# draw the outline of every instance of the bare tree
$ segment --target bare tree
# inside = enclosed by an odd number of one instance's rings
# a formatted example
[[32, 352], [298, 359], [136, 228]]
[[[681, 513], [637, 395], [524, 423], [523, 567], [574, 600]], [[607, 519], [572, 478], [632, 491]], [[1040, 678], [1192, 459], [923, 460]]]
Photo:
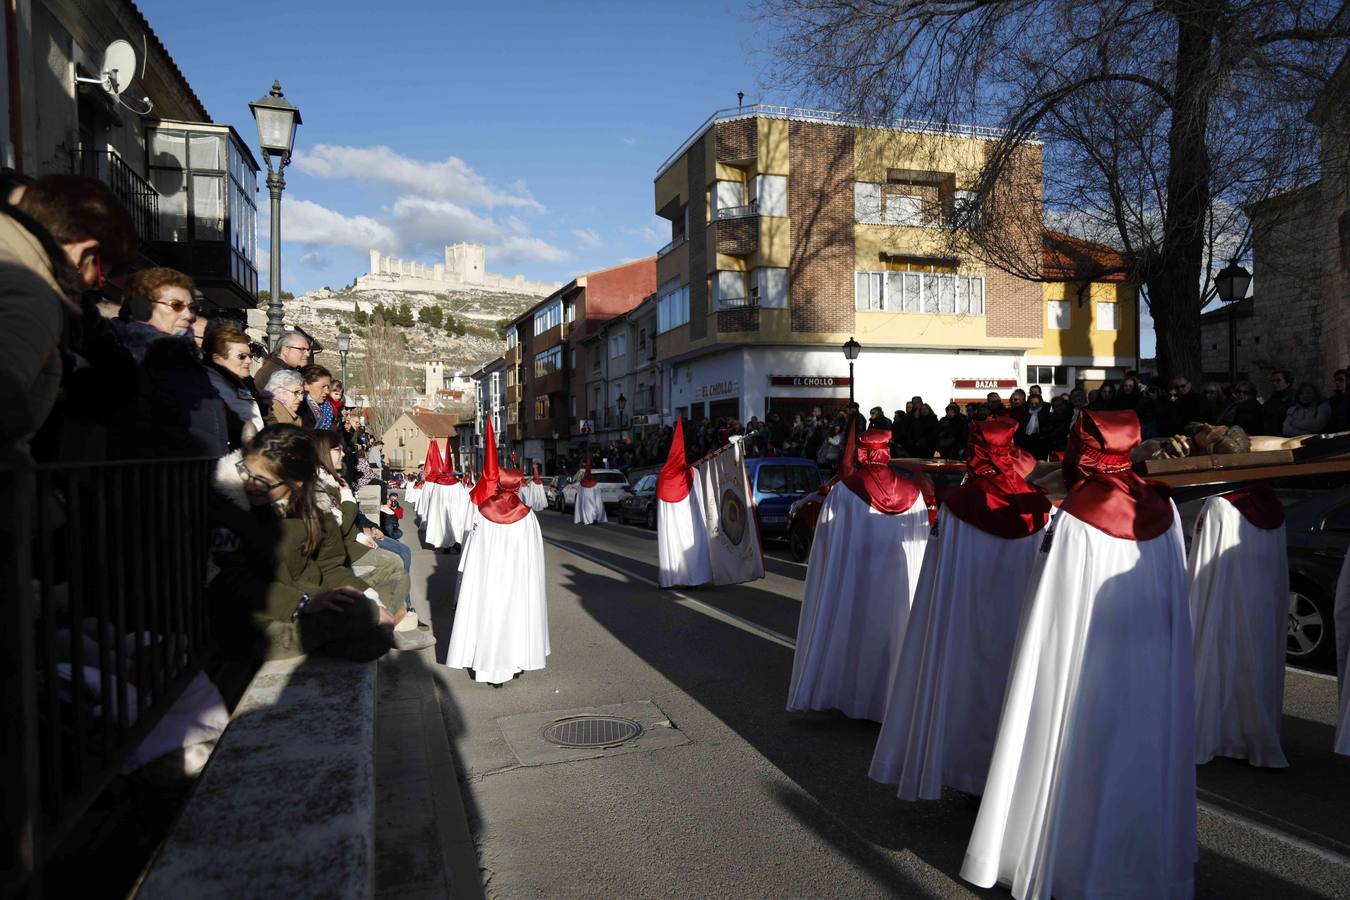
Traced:
[[[1123, 248], [1128, 274], [1141, 282], [1157, 330], [1160, 371], [1200, 375], [1200, 317], [1217, 256], [1242, 256], [1251, 242], [1245, 208], [1317, 177], [1319, 144], [1305, 116], [1346, 52], [1350, 29], [1340, 5], [1326, 0], [963, 0], [760, 0], [761, 13], [775, 27], [777, 72], [813, 99], [868, 119], [914, 118], [943, 123], [984, 122], [1005, 129], [986, 156], [971, 197], [955, 211], [953, 242], [967, 242], [993, 263], [1025, 277], [1042, 277], [1039, 247], [1030, 248], [1024, 229], [1007, 227], [1003, 214], [1040, 206], [1043, 182], [1045, 219], [1078, 236]], [[1026, 169], [1037, 155], [1020, 152], [1038, 141], [1044, 144], [1044, 179]]]
[[375, 314], [366, 330], [365, 354], [361, 372], [364, 390], [369, 399], [370, 409], [369, 428], [375, 435], [382, 435], [403, 412], [413, 386], [410, 369], [407, 364], [407, 352], [405, 339], [401, 329], [386, 323], [382, 315]]

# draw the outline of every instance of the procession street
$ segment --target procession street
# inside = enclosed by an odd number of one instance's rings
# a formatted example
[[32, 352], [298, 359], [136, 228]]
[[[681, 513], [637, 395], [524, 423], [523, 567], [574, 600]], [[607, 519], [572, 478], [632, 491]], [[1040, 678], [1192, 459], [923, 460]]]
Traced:
[[[766, 579], [745, 585], [673, 591], [656, 589], [655, 533], [617, 524], [582, 526], [552, 511], [540, 514], [547, 560], [551, 653], [544, 671], [531, 672], [497, 690], [472, 682], [464, 671], [435, 667], [442, 713], [489, 896], [1007, 896], [1006, 890], [979, 891], [957, 877], [977, 807], [971, 799], [949, 792], [941, 802], [907, 804], [866, 775], [879, 726], [830, 713], [787, 713], [784, 707], [806, 566], [787, 560], [784, 546], [770, 543]], [[1200, 768], [1198, 895], [1213, 897], [1350, 897], [1350, 792], [1331, 751], [1337, 685], [1326, 675], [1289, 669], [1282, 737], [1291, 768], [1273, 772], [1222, 759]], [[557, 762], [533, 745], [532, 712], [541, 720], [624, 703], [623, 715], [654, 708], [655, 723], [635, 743], [588, 758]], [[418, 565], [431, 568], [426, 594], [442, 660], [451, 629], [457, 553], [419, 553]]]

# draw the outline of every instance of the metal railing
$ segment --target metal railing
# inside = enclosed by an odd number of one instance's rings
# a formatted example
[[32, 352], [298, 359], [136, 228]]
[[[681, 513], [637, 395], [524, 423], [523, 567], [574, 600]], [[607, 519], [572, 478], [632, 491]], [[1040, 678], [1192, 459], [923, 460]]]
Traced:
[[715, 215], [716, 220], [723, 220], [752, 217], [758, 215], [758, 210], [757, 201], [752, 201], [751, 203], [739, 206], [718, 208]]
[[0, 586], [6, 598], [0, 627], [5, 645], [2, 800], [4, 837], [3, 894], [37, 892], [48, 859], [201, 667], [212, 644], [204, 602], [208, 541], [207, 489], [215, 461], [193, 459], [41, 465], [18, 455], [0, 465]]
[[117, 154], [108, 150], [77, 149], [72, 151], [72, 173], [96, 178], [108, 185], [123, 204], [132, 221], [134, 230], [140, 240], [146, 242], [159, 240], [159, 192], [135, 171]]
[[662, 257], [676, 249], [686, 241], [686, 238], [683, 234], [674, 238], [669, 242], [657, 251], [657, 258]]
[[716, 302], [716, 307], [718, 311], [725, 311], [752, 308], [757, 308], [760, 300], [756, 297], [719, 297]]

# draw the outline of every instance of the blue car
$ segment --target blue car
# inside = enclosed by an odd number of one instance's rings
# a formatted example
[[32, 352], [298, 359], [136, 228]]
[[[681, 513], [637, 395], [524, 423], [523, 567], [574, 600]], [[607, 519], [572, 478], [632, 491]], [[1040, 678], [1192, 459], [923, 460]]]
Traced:
[[795, 457], [748, 458], [745, 463], [761, 534], [765, 538], [780, 538], [786, 535], [791, 505], [799, 499], [816, 491], [823, 483], [820, 470], [814, 461]]

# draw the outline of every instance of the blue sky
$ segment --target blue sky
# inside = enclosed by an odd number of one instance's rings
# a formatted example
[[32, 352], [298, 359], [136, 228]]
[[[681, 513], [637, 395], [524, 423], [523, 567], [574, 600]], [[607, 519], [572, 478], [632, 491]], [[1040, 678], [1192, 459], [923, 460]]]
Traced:
[[[659, 4], [636, 2], [393, 2], [377, 4], [235, 2], [226, 4], [184, 3], [180, 0], [139, 0], [139, 4], [216, 121], [232, 124], [253, 145], [257, 136], [247, 104], [266, 93], [275, 77], [303, 114], [283, 204], [283, 286], [295, 292], [327, 285], [337, 288], [368, 269], [370, 246], [428, 263], [437, 260], [442, 244], [471, 239], [487, 245], [489, 270], [552, 281], [653, 253], [669, 238], [652, 212], [652, 178], [661, 161], [714, 109], [735, 105], [737, 89], [760, 100], [756, 30], [739, 3], [711, 0]], [[265, 251], [266, 222], [258, 230]]]
[[[232, 124], [253, 145], [257, 136], [247, 104], [266, 93], [275, 77], [303, 113], [283, 206], [283, 287], [294, 292], [345, 284], [368, 269], [370, 247], [430, 263], [440, 258], [443, 244], [470, 239], [487, 245], [489, 270], [553, 281], [656, 252], [669, 234], [652, 212], [652, 178], [658, 165], [714, 110], [735, 105], [737, 90], [746, 91], [746, 102], [794, 102], [792, 93], [765, 89], [766, 37], [741, 2], [690, 0], [679, 3], [511, 0], [483, 3], [401, 0], [375, 5], [315, 1], [281, 4], [244, 0], [226, 4], [155, 0], [137, 1], [216, 121]], [[1142, 352], [1152, 356], [1153, 332], [1145, 321]], [[266, 252], [266, 219], [259, 226], [260, 245]], [[266, 191], [258, 198], [266, 216]]]

